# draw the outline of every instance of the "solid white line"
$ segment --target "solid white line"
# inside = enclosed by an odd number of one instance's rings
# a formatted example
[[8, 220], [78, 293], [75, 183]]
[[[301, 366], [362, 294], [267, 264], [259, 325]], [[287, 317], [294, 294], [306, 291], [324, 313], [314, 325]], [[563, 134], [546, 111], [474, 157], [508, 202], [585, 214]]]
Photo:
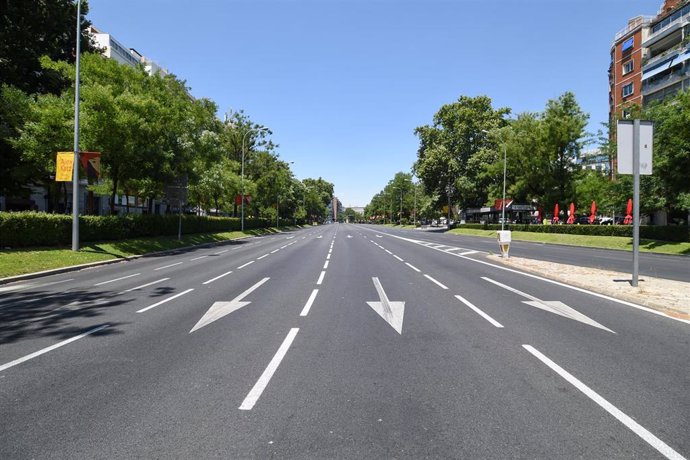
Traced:
[[254, 263], [254, 261], [251, 261], [238, 267], [237, 268], [238, 270], [243, 268]]
[[320, 275], [316, 284], [319, 285], [321, 285], [325, 276], [326, 271], [322, 271]]
[[493, 325], [498, 328], [503, 328], [503, 325], [496, 321], [492, 317], [485, 313], [477, 307], [459, 295], [454, 296], [463, 303], [485, 319]]
[[311, 294], [301, 313], [300, 312], [300, 316], [307, 316], [319, 291], [318, 289], [314, 289]]
[[187, 290], [170, 297], [159, 302], [149, 306], [137, 311], [137, 313], [142, 313], [147, 311], [158, 306], [175, 299], [190, 292], [194, 290], [193, 288]]
[[406, 265], [417, 272], [421, 272], [422, 271], [409, 263], [405, 262]]
[[271, 250], [270, 254], [273, 254], [279, 251], [281, 249], [276, 249], [272, 251]]
[[455, 255], [462, 256], [466, 256], [478, 253], [479, 251], [472, 250], [461, 253]]
[[[579, 292], [627, 306], [675, 321], [681, 322], [686, 324], [690, 324], [690, 320], [687, 320], [670, 316], [662, 312], [630, 302], [610, 296], [585, 289], [529, 273], [524, 272], [481, 260], [475, 259], [457, 254], [456, 256], [472, 262], [481, 264], [512, 273], [518, 274], [527, 277], [562, 287]], [[395, 235], [388, 235], [395, 238], [414, 243], [420, 243], [419, 241], [402, 237]]]
[[265, 254], [257, 258], [257, 260], [260, 260], [269, 256], [271, 254]]
[[393, 255], [393, 257], [402, 262], [404, 261], [403, 259], [396, 255]]
[[324, 270], [328, 268], [329, 263], [328, 259], [325, 263], [323, 268]]
[[447, 291], [448, 287], [444, 285], [435, 279], [430, 276], [426, 274], [424, 274], [425, 277], [436, 284], [443, 289]]
[[232, 271], [228, 271], [228, 272], [222, 274], [202, 283], [204, 285], [210, 284], [211, 283], [215, 281], [232, 273]]
[[104, 285], [106, 284], [122, 280], [140, 275], [142, 273], [138, 273], [134, 274], [118, 278], [103, 282], [95, 284], [93, 285], [96, 286]]
[[129, 292], [136, 290], [153, 285], [170, 279], [171, 278], [164, 278], [159, 280], [155, 281], [139, 286], [122, 291], [118, 294], [121, 294]]
[[684, 459], [684, 457], [639, 424], [633, 419], [621, 411], [585, 384], [530, 345], [521, 345], [529, 352], [596, 403], [641, 438], [666, 457], [670, 459]]
[[153, 270], [156, 271], [171, 267], [182, 264], [184, 262], [177, 262], [179, 263], [175, 263], [157, 268]]
[[259, 399], [286, 354], [298, 332], [300, 328], [292, 328], [274, 356], [256, 383], [242, 403], [238, 410], [251, 410]]
[[229, 249], [227, 249], [214, 253], [214, 255], [219, 255], [229, 251]]
[[208, 257], [208, 255], [203, 255], [205, 256], [201, 256], [194, 258], [190, 259], [190, 261], [193, 261], [201, 259]]
[[46, 353], [63, 346], [106, 328], [110, 326], [106, 324], [69, 339], [63, 341], [33, 353], [0, 366], [0, 372], [32, 359]]

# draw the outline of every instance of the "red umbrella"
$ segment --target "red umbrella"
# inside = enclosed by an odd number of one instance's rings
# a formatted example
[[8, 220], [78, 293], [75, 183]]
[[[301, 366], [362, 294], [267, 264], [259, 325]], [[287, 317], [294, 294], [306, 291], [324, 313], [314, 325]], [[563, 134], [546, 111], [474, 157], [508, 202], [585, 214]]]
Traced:
[[591, 225], [594, 221], [596, 216], [596, 205], [595, 201], [592, 201], [591, 208], [591, 213], [589, 218], [589, 222]]
[[571, 202], [570, 205], [569, 213], [569, 217], [567, 221], [568, 224], [574, 224], [575, 220], [575, 207], [573, 202]]
[[559, 218], [558, 216], [559, 210], [559, 206], [557, 202], [555, 205], [554, 212], [554, 216], [552, 222], [554, 224], [559, 222]]
[[626, 216], [623, 223], [626, 225], [632, 224], [632, 220], [633, 220], [631, 213], [632, 213], [632, 206], [633, 204], [632, 199], [629, 199], [627, 205], [626, 212]]

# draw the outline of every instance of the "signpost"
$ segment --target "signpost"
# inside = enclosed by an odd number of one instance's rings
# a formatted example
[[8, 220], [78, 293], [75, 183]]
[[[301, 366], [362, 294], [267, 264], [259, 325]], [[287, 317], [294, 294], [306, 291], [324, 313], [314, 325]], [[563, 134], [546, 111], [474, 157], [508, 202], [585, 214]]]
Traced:
[[637, 120], [619, 120], [617, 124], [617, 146], [618, 174], [633, 174], [633, 263], [632, 286], [637, 287], [639, 279], [639, 224], [640, 174], [652, 175], [653, 122], [649, 121]]

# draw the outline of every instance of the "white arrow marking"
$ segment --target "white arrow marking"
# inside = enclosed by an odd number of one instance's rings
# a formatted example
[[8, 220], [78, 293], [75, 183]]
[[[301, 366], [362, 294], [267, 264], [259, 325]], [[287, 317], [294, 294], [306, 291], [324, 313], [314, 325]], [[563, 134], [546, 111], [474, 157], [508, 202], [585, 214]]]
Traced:
[[366, 302], [371, 307], [392, 327], [401, 335], [402, 331], [405, 301], [389, 301], [389, 300], [378, 278], [374, 276], [372, 279], [380, 299], [380, 302]]
[[523, 301], [523, 303], [564, 317], [575, 320], [594, 327], [602, 329], [615, 334], [615, 332], [559, 301], [544, 301], [511, 287], [498, 282], [486, 277], [481, 278], [485, 280], [505, 289], [515, 293], [523, 297], [530, 299], [530, 301]]
[[211, 307], [192, 329], [190, 330], [190, 334], [195, 331], [241, 308], [251, 303], [251, 302], [241, 300], [262, 285], [271, 278], [266, 277], [229, 302], [215, 302]]
[[347, 239], [348, 237], [349, 239], [354, 237], [351, 235], [347, 235]]

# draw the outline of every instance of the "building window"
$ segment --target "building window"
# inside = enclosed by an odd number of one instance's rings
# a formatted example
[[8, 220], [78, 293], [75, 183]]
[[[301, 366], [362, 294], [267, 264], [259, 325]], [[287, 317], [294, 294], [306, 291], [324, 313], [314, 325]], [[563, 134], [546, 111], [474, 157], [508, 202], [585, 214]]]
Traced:
[[622, 43], [621, 52], [625, 52], [633, 48], [634, 42], [634, 37], [632, 37]]
[[623, 86], [622, 91], [622, 97], [626, 97], [632, 95], [634, 91], [634, 88], [633, 83], [629, 83], [629, 84]]
[[634, 67], [634, 62], [635, 61], [631, 60], [626, 62], [623, 64], [623, 75], [625, 75], [633, 71]]

